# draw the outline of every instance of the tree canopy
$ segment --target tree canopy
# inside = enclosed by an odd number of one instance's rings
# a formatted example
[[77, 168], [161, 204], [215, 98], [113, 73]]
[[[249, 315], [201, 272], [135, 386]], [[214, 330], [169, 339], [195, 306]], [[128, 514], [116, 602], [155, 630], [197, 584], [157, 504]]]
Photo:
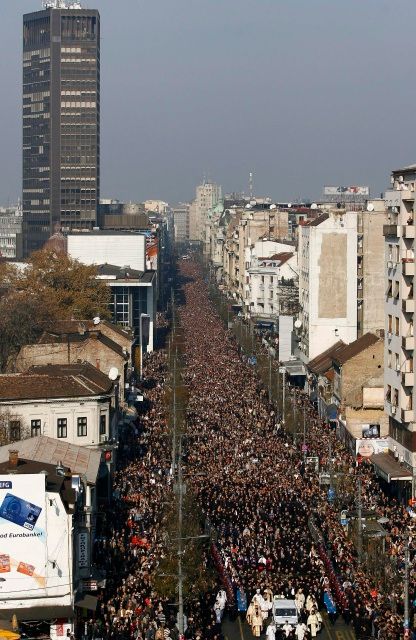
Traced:
[[9, 358], [18, 352], [21, 346], [34, 341], [45, 329], [52, 328], [56, 321], [75, 319], [91, 319], [97, 315], [104, 319], [109, 317], [109, 289], [103, 281], [96, 279], [97, 272], [95, 267], [84, 265], [64, 253], [57, 253], [49, 248], [31, 254], [26, 268], [22, 271], [9, 264], [0, 263], [0, 367], [4, 372]]

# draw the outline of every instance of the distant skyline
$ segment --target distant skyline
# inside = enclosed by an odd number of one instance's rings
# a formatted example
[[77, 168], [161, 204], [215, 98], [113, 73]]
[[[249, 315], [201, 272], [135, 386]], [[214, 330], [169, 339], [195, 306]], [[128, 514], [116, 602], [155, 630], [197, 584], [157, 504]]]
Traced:
[[[399, 4], [386, 0], [135, 0], [89, 0], [82, 5], [100, 10], [102, 30], [101, 55], [101, 196], [136, 201], [159, 197], [172, 203], [191, 199], [204, 175], [221, 184], [225, 192], [248, 190], [249, 171], [254, 171], [254, 192], [282, 201], [305, 197], [319, 199], [324, 185], [368, 184], [375, 198], [388, 187], [390, 170], [416, 162], [414, 134], [414, 105], [416, 97], [413, 68], [415, 45], [416, 3], [412, 0], [403, 0]], [[41, 9], [41, 0], [1, 0], [0, 44], [2, 93], [0, 103], [0, 206], [21, 196], [21, 100], [22, 14]]]

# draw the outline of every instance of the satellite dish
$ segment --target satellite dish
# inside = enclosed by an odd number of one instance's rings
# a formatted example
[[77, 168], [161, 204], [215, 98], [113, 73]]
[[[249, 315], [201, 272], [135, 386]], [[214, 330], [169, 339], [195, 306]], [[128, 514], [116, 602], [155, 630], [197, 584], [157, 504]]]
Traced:
[[97, 316], [93, 318], [93, 323], [94, 325], [98, 325], [100, 322], [101, 321], [99, 316]]
[[294, 324], [295, 328], [297, 329], [301, 328], [302, 324], [301, 320], [299, 319], [297, 319]]
[[313, 210], [316, 210], [318, 208], [316, 203], [312, 203], [310, 208]]
[[270, 210], [274, 210], [277, 209], [277, 205], [275, 204], [271, 204], [269, 208]]
[[111, 367], [109, 371], [108, 376], [110, 380], [114, 381], [118, 378], [119, 374], [119, 372], [117, 368], [115, 367]]
[[287, 203], [287, 208], [291, 208], [292, 207], [292, 203], [288, 202], [290, 203]]
[[369, 212], [373, 212], [374, 210], [374, 204], [370, 203], [367, 206], [367, 211]]
[[252, 206], [251, 204], [247, 204], [245, 207], [245, 209], [249, 210], [253, 207]]

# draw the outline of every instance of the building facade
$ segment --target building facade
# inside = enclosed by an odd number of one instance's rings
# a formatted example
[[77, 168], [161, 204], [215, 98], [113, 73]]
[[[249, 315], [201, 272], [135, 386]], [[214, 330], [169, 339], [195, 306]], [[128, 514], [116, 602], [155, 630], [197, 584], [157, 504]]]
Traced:
[[203, 241], [205, 233], [205, 222], [209, 211], [217, 205], [222, 199], [222, 187], [212, 182], [205, 182], [204, 180], [203, 184], [197, 186], [195, 199], [190, 208], [190, 240], [199, 241]]
[[0, 208], [0, 258], [12, 259], [16, 258], [20, 259], [22, 256], [22, 210], [20, 204], [15, 207]]
[[190, 213], [190, 206], [188, 203], [184, 203], [173, 208], [173, 216], [174, 230], [175, 242], [179, 243], [188, 241], [190, 237], [190, 227], [189, 223]]
[[392, 188], [385, 193], [386, 215], [386, 224], [384, 228], [385, 244], [385, 270], [386, 286], [385, 309], [385, 409], [389, 417], [390, 449], [396, 451], [399, 459], [414, 470], [416, 466], [416, 429], [414, 368], [415, 348], [414, 326], [415, 316], [414, 281], [415, 217], [414, 213], [416, 178], [416, 164], [393, 172], [391, 178]]
[[100, 20], [98, 11], [81, 9], [79, 3], [72, 3], [68, 9], [63, 1], [50, 1], [44, 10], [28, 14], [23, 17], [23, 235], [25, 256], [42, 247], [57, 226], [65, 228], [92, 228], [96, 223], [100, 189]]
[[368, 331], [376, 331], [384, 326], [384, 277], [383, 236], [384, 206], [377, 201], [368, 202], [367, 210], [356, 212], [334, 207], [322, 213], [316, 218], [305, 222], [299, 226], [299, 298], [300, 310], [299, 353], [304, 361], [313, 359], [340, 339], [349, 344]]

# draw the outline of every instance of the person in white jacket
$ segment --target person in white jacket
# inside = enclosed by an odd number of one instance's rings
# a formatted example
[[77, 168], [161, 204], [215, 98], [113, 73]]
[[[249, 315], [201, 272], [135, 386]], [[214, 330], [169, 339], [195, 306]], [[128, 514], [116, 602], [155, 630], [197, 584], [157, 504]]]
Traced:
[[273, 621], [267, 626], [266, 631], [266, 636], [267, 640], [275, 640], [276, 636], [276, 625], [274, 621]]
[[301, 622], [299, 622], [296, 627], [295, 631], [295, 635], [297, 639], [298, 640], [304, 640], [305, 637], [307, 632], [307, 627], [305, 623]]

